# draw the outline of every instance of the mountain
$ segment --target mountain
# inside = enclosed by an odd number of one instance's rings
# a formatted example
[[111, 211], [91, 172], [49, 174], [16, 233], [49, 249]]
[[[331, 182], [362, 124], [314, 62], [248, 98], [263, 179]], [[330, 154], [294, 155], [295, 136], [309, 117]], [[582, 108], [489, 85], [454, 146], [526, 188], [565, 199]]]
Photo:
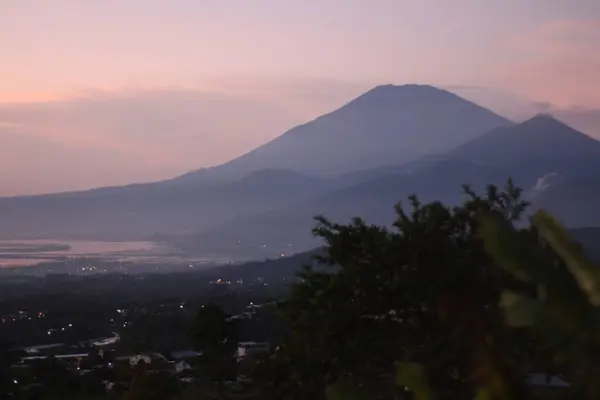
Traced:
[[423, 202], [439, 200], [447, 204], [456, 204], [465, 200], [460, 185], [469, 184], [480, 190], [487, 184], [503, 185], [510, 175], [523, 188], [536, 207], [546, 207], [569, 226], [600, 225], [600, 214], [595, 208], [600, 201], [600, 143], [548, 115], [540, 115], [519, 124], [515, 124], [453, 94], [430, 86], [414, 85], [396, 86], [389, 85], [376, 87], [337, 110], [291, 130], [255, 150], [221, 166], [199, 170], [167, 181], [61, 194], [0, 199], [0, 238], [62, 237], [123, 239], [160, 237], [187, 249], [209, 253], [235, 253], [262, 257], [301, 252], [319, 244], [310, 234], [314, 216], [320, 214], [339, 222], [348, 222], [353, 216], [361, 216], [371, 223], [390, 224], [394, 218], [394, 204], [416, 193]]
[[[218, 167], [201, 169], [167, 181], [60, 194], [0, 199], [0, 238], [78, 237], [112, 239], [146, 238], [159, 234], [176, 235], [212, 229], [233, 220], [300, 203], [313, 197], [389, 173], [383, 170], [369, 172], [363, 177], [349, 172], [399, 164], [404, 160], [413, 160], [425, 154], [446, 151], [490, 129], [510, 125], [510, 121], [444, 90], [422, 85], [386, 86], [376, 87], [337, 110], [291, 130], [274, 140], [249, 153]], [[339, 179], [336, 173], [349, 174]]]
[[542, 114], [514, 126], [496, 129], [452, 151], [449, 155], [469, 160], [480, 165], [501, 169], [514, 178], [518, 185], [526, 189], [526, 194], [532, 203], [531, 211], [540, 208], [548, 210], [569, 227], [577, 227], [600, 226], [600, 212], [597, 207], [600, 202], [600, 142], [547, 114]]
[[449, 152], [450, 156], [468, 160], [476, 164], [506, 170], [522, 184], [528, 186], [532, 184], [541, 176], [551, 173], [560, 173], [567, 178], [578, 178], [600, 174], [600, 142], [578, 131], [549, 115], [539, 115], [519, 124], [495, 129]]
[[306, 200], [331, 188], [328, 180], [310, 177], [293, 171], [279, 170], [257, 171], [239, 180], [212, 183], [180, 184], [169, 181], [150, 184], [139, 184], [123, 187], [105, 188], [86, 191], [49, 195], [6, 198], [0, 199], [0, 238], [13, 238], [76, 237], [110, 239], [144, 239], [160, 233], [185, 234], [220, 225], [229, 220], [262, 212], [298, 201]]
[[537, 192], [533, 198], [533, 203], [536, 208], [543, 208], [549, 211], [564, 223], [573, 228], [600, 227], [600, 210], [597, 205], [600, 204], [600, 171], [597, 176], [593, 177], [577, 179], [563, 179]]
[[586, 228], [572, 229], [570, 231], [573, 239], [582, 244], [587, 253], [589, 257], [597, 261], [600, 261], [600, 227], [584, 227]]
[[487, 183], [503, 186], [509, 177], [526, 190], [525, 195], [533, 204], [532, 210], [541, 207], [548, 209], [569, 226], [600, 225], [600, 213], [596, 209], [600, 201], [600, 143], [550, 116], [540, 115], [519, 124], [493, 130], [445, 154], [424, 157], [412, 162], [350, 173], [339, 178], [353, 183], [339, 190], [335, 190], [301, 204], [237, 220], [204, 234], [189, 238], [181, 244], [188, 248], [202, 245], [221, 250], [266, 256], [293, 250], [300, 251], [320, 244], [310, 236], [314, 216], [320, 214], [339, 222], [347, 222], [356, 215], [376, 224], [390, 224], [395, 217], [393, 206], [414, 193], [424, 202], [439, 200], [447, 204], [456, 204], [465, 199], [459, 188], [464, 184], [469, 184], [481, 191]]
[[408, 196], [415, 194], [424, 202], [439, 200], [447, 204], [458, 204], [466, 198], [460, 186], [467, 183], [477, 190], [482, 190], [489, 183], [503, 185], [508, 177], [504, 172], [488, 167], [479, 166], [468, 161], [458, 159], [448, 158], [411, 172], [390, 174], [362, 182], [352, 186], [325, 194], [308, 201], [253, 216], [237, 219], [219, 228], [213, 229], [204, 233], [180, 239], [176, 244], [188, 250], [211, 251], [240, 254], [259, 258], [303, 251], [319, 245], [319, 241], [311, 236], [315, 215], [323, 215], [336, 222], [344, 223], [356, 216], [363, 218], [369, 223], [388, 225], [392, 224], [395, 216], [394, 207], [399, 201], [406, 204]]
[[[183, 171], [198, 168], [198, 160], [211, 165], [226, 154], [232, 156], [240, 154], [245, 149], [263, 144], [266, 140], [303, 121], [301, 117], [284, 109], [278, 104], [236, 95], [194, 89], [166, 88], [128, 89], [93, 93], [50, 101], [14, 103], [0, 101], [0, 147], [2, 154], [0, 161], [0, 176], [0, 197], [11, 193], [28, 194], [54, 193], [67, 190], [80, 190], [109, 185], [126, 185], [130, 183], [169, 178]], [[233, 137], [240, 139], [231, 144]]]
[[350, 186], [371, 180], [381, 178], [385, 176], [407, 174], [414, 173], [445, 160], [451, 159], [452, 158], [444, 154], [435, 154], [422, 157], [414, 161], [395, 165], [388, 165], [380, 167], [349, 172], [338, 177], [336, 180], [344, 183], [339, 186]]
[[181, 179], [190, 180], [211, 177], [235, 177], [264, 169], [290, 169], [300, 172], [326, 175], [341, 174], [360, 169], [368, 169], [388, 165], [395, 165], [418, 158], [427, 154], [445, 152], [476, 137], [482, 133], [498, 127], [512, 125], [510, 121], [484, 108], [463, 99], [448, 91], [425, 85], [382, 85], [374, 88], [340, 108], [303, 125], [298, 126], [262, 146], [223, 165], [210, 169], [204, 169], [184, 175]]

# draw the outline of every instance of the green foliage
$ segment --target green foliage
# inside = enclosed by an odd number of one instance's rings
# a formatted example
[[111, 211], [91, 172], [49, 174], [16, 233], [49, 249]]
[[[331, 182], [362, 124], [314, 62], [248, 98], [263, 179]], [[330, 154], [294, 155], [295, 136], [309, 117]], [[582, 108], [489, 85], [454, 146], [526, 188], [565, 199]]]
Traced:
[[272, 359], [289, 379], [278, 378], [279, 384], [271, 390], [272, 398], [293, 399], [307, 398], [322, 399], [329, 386], [329, 397], [341, 396], [342, 390], [368, 393], [369, 399], [388, 398], [407, 394], [397, 381], [411, 387], [413, 394], [425, 399], [434, 396], [422, 382], [425, 376], [439, 399], [474, 398], [481, 388], [491, 385], [505, 397], [491, 397], [499, 399], [524, 392], [522, 381], [527, 354], [523, 349], [528, 345], [504, 325], [499, 307], [500, 295], [505, 288], [519, 285], [516, 279], [494, 267], [479, 235], [480, 215], [489, 212], [510, 224], [517, 220], [527, 205], [520, 197], [522, 192], [509, 182], [504, 192], [491, 185], [482, 197], [465, 187], [468, 200], [460, 207], [448, 207], [438, 202], [422, 205], [415, 196], [411, 197], [409, 211], [398, 205], [394, 230], [370, 225], [357, 218], [347, 225], [335, 224], [320, 216], [314, 232], [326, 241], [326, 251], [320, 260], [330, 267], [330, 271], [318, 271], [308, 268], [301, 274], [302, 283], [295, 286], [283, 309], [293, 332]]
[[208, 356], [221, 356], [232, 355], [236, 348], [237, 342], [237, 328], [235, 322], [229, 319], [229, 316], [218, 306], [212, 303], [203, 306], [199, 311], [196, 318], [193, 330], [193, 338], [199, 351]]
[[[595, 356], [600, 349], [600, 269], [586, 258], [580, 245], [571, 240], [564, 227], [545, 211], [539, 211], [532, 218], [532, 224], [539, 235], [541, 246], [525, 246], [518, 244], [518, 233], [503, 221], [490, 215], [483, 218], [482, 234], [487, 249], [500, 266], [520, 280], [532, 282], [538, 290], [531, 294], [515, 293], [507, 290], [503, 293], [501, 303], [508, 324], [517, 328], [531, 328], [539, 338], [538, 345], [540, 351], [549, 355], [550, 368], [563, 372], [577, 386], [579, 398], [594, 399], [600, 397], [600, 383], [597, 379], [600, 363]], [[556, 257], [544, 257], [545, 252], [539, 249], [550, 250]]]
[[0, 342], [0, 398], [8, 397], [12, 393], [16, 392], [16, 386], [10, 374], [10, 367], [14, 362], [18, 361], [21, 355], [20, 352], [11, 349], [12, 346], [9, 344]]
[[410, 363], [399, 363], [397, 366], [396, 384], [401, 387], [405, 387], [411, 390], [414, 395], [414, 400], [434, 400], [435, 396], [426, 378], [424, 369], [420, 364]]
[[155, 373], [143, 370], [137, 372], [133, 380], [129, 389], [125, 395], [124, 400], [153, 400], [176, 399], [180, 391], [176, 380], [166, 372], [159, 372]]
[[192, 335], [196, 347], [202, 354], [203, 368], [201, 370], [202, 375], [212, 383], [220, 385], [225, 381], [229, 379], [235, 379], [236, 367], [235, 353], [237, 346], [239, 333], [235, 321], [230, 320], [228, 315], [222, 311], [220, 307], [214, 304], [208, 304], [203, 306], [198, 313], [194, 325]]
[[[331, 269], [324, 272], [306, 268], [283, 309], [293, 332], [278, 351], [261, 364], [263, 375], [257, 380], [270, 383], [268, 398], [295, 399], [464, 399], [495, 400], [569, 398], [600, 398], [600, 363], [594, 356], [600, 349], [600, 269], [586, 258], [581, 247], [570, 239], [565, 229], [544, 211], [534, 214], [531, 228], [519, 229], [514, 225], [528, 205], [521, 200], [521, 191], [509, 181], [504, 192], [490, 185], [484, 197], [464, 188], [469, 197], [462, 206], [451, 208], [437, 202], [422, 205], [415, 196], [410, 198], [410, 213], [398, 205], [395, 230], [369, 225], [357, 218], [347, 225], [335, 224], [320, 216], [314, 233], [327, 241], [326, 253], [319, 259]], [[533, 388], [526, 384], [525, 375], [533, 372], [558, 375], [575, 384], [576, 389], [565, 391]]]

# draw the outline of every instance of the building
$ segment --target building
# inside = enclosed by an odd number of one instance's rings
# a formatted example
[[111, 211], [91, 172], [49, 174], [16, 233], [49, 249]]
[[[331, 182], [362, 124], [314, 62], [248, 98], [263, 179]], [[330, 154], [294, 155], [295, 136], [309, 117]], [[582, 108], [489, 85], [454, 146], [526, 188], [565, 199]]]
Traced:
[[266, 342], [257, 342], [249, 341], [247, 342], [239, 342], [237, 350], [237, 357], [238, 361], [255, 354], [265, 353], [270, 351], [270, 344]]
[[[130, 368], [135, 369], [141, 368], [150, 371], [164, 371], [170, 369], [170, 363], [166, 357], [159, 353], [151, 352], [153, 353], [147, 353], [135, 355], [128, 358], [128, 361]], [[118, 357], [114, 360], [119, 363], [124, 361], [122, 357]]]
[[179, 361], [174, 364], [174, 372], [178, 374], [187, 371], [193, 371], [194, 369], [191, 365], [184, 360], [180, 360], [182, 361]]

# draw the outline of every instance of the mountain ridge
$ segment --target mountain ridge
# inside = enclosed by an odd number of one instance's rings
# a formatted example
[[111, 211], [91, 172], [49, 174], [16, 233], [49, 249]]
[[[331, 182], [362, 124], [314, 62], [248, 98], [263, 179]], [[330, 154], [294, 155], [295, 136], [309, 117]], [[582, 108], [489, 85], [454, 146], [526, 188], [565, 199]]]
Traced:
[[[91, 191], [21, 198], [0, 199], [0, 236], [26, 238], [32, 235], [51, 237], [79, 235], [85, 237], [95, 234], [110, 238], [145, 238], [171, 235], [201, 237], [218, 246], [230, 244], [236, 230], [245, 232], [249, 242], [267, 239], [282, 242], [303, 239], [309, 235], [313, 216], [320, 213], [342, 221], [358, 214], [376, 223], [389, 223], [393, 218], [393, 205], [414, 192], [425, 201], [439, 200], [452, 204], [461, 200], [461, 185], [470, 183], [480, 189], [487, 183], [503, 184], [509, 176], [513, 176], [517, 184], [525, 188], [532, 187], [542, 176], [558, 172], [568, 182], [575, 177], [583, 180], [590, 160], [600, 163], [600, 146], [593, 139], [548, 116], [538, 116], [519, 124], [515, 124], [450, 92], [425, 85], [385, 85], [376, 87], [332, 112], [288, 131], [279, 137], [311, 137], [303, 146], [293, 147], [294, 139], [286, 139], [270, 148], [267, 144], [253, 151], [279, 151], [275, 158], [260, 159], [257, 165], [245, 158], [249, 153], [219, 167], [204, 169], [157, 183], [95, 189]], [[559, 145], [543, 138], [560, 137]], [[543, 200], [546, 193], [541, 192], [538, 197]]]
[[[457, 149], [467, 148], [469, 152], [452, 151], [443, 155], [425, 157], [421, 160], [403, 165], [386, 167], [379, 176], [371, 170], [363, 171], [363, 175], [371, 176], [367, 179], [296, 206], [283, 208], [231, 222], [224, 226], [183, 244], [183, 248], [192, 248], [200, 243], [220, 242], [227, 243], [241, 251], [256, 249], [261, 242], [269, 247], [284, 249], [287, 241], [303, 251], [318, 244], [310, 235], [314, 215], [321, 214], [337, 222], [348, 222], [352, 216], [364, 217], [368, 223], [389, 224], [394, 220], [393, 205], [400, 201], [405, 201], [409, 195], [415, 194], [423, 201], [441, 201], [451, 206], [462, 201], [461, 184], [471, 184], [476, 191], [482, 191], [488, 183], [503, 187], [509, 177], [519, 186], [523, 188], [528, 198], [534, 202], [534, 208], [543, 205], [570, 225], [580, 226], [585, 220], [600, 222], [600, 212], [594, 218], [595, 201], [590, 203], [586, 198], [600, 199], [600, 172], [589, 172], [591, 178], [579, 169], [589, 166], [587, 162], [582, 165], [577, 156], [583, 152], [594, 157], [595, 163], [600, 163], [600, 143], [563, 123], [548, 116], [538, 116], [511, 127], [496, 129]], [[514, 158], [504, 152], [501, 144], [509, 147], [517, 145], [524, 146], [526, 152]], [[529, 157], [535, 151], [545, 152], [549, 145], [555, 151], [547, 161]], [[557, 146], [542, 139], [560, 137], [564, 141]], [[481, 155], [481, 149], [490, 149], [481, 158], [473, 159], [469, 155]], [[526, 135], [533, 135], [534, 140], [530, 143], [522, 143]], [[540, 179], [545, 179], [546, 185], [539, 183]], [[472, 152], [474, 142], [476, 151]]]
[[[306, 123], [294, 127], [267, 143], [219, 166], [190, 172], [183, 175], [190, 180], [195, 174], [224, 177], [236, 176], [265, 168], [292, 169], [301, 172], [330, 175], [351, 172], [359, 162], [365, 169], [416, 159], [427, 154], [447, 151], [495, 127], [512, 125], [511, 121], [448, 91], [431, 86], [410, 84], [398, 86], [392, 85], [377, 86], [333, 111]], [[344, 140], [344, 149], [348, 159], [332, 161]], [[431, 139], [428, 145], [423, 144], [424, 136]], [[311, 164], [307, 166], [304, 157], [311, 157]], [[377, 139], [386, 140], [384, 145], [377, 145]], [[426, 113], [424, 107], [429, 107]]]
[[541, 114], [515, 125], [495, 129], [467, 143], [460, 146], [448, 153], [452, 156], [469, 160], [477, 164], [505, 169], [514, 175], [520, 175], [523, 179], [522, 184], [529, 185], [543, 174], [554, 172], [574, 177], [587, 176], [595, 170], [600, 172], [600, 141], [578, 131], [561, 121], [547, 114]]

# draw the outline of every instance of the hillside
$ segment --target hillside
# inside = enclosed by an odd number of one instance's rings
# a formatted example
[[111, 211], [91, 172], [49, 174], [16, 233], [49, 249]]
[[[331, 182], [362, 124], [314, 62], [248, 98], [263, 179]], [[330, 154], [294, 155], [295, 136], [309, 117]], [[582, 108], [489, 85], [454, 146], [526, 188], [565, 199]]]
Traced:
[[289, 131], [277, 139], [227, 164], [162, 182], [52, 195], [0, 199], [0, 238], [70, 237], [112, 239], [137, 239], [160, 238], [197, 252], [237, 253], [254, 257], [276, 256], [303, 251], [319, 244], [310, 234], [314, 216], [320, 214], [342, 223], [358, 215], [373, 223], [388, 224], [393, 221], [395, 204], [416, 193], [423, 201], [439, 200], [452, 205], [463, 200], [460, 185], [467, 183], [481, 189], [487, 183], [503, 184], [510, 175], [523, 188], [536, 207], [546, 207], [570, 226], [600, 225], [600, 216], [595, 206], [600, 200], [600, 143], [550, 116], [541, 115], [519, 124], [513, 124], [448, 92], [427, 86], [408, 85], [377, 87], [330, 114]]
[[581, 244], [582, 244], [588, 255], [595, 260], [600, 261], [600, 227], [587, 227], [585, 228], [573, 229], [570, 231], [573, 238]]
[[0, 238], [77, 237], [111, 239], [147, 238], [162, 234], [177, 235], [209, 230], [233, 220], [300, 203], [316, 196], [386, 174], [388, 171], [374, 171], [363, 177], [349, 175], [340, 180], [334, 174], [398, 164], [403, 160], [413, 159], [427, 153], [448, 150], [490, 129], [511, 124], [506, 119], [446, 91], [427, 86], [410, 85], [402, 86], [387, 85], [375, 88], [333, 112], [290, 130], [278, 138], [253, 151], [219, 167], [204, 169], [162, 182], [50, 195], [0, 199]]
[[393, 205], [416, 193], [422, 201], [440, 201], [453, 205], [464, 199], [460, 190], [461, 184], [469, 184], [480, 191], [487, 184], [491, 183], [502, 186], [510, 176], [525, 191], [525, 195], [533, 204], [533, 209], [543, 207], [554, 213], [570, 227], [600, 225], [600, 213], [595, 209], [600, 200], [600, 168], [589, 168], [595, 165], [600, 166], [600, 143], [549, 116], [538, 116], [517, 125], [493, 130], [445, 154], [424, 157], [416, 161], [394, 166], [388, 166], [347, 174], [340, 178], [355, 184], [297, 205], [233, 221], [221, 227], [179, 242], [186, 248], [208, 248], [252, 254], [274, 254], [295, 250], [304, 250], [319, 244], [310, 234], [314, 216], [320, 214], [337, 221], [346, 222], [355, 216], [361, 216], [369, 222], [380, 224], [390, 224], [394, 217]]
[[597, 176], [583, 179], [574, 179], [559, 181], [538, 192], [534, 198], [534, 206], [546, 209], [554, 214], [558, 218], [570, 227], [576, 228], [595, 227], [600, 227], [600, 210], [597, 205], [600, 204], [600, 171]]
[[52, 195], [8, 198], [0, 199], [0, 237], [8, 239], [20, 238], [69, 237], [125, 240], [133, 238], [142, 239], [165, 233], [185, 234], [220, 225], [231, 219], [251, 215], [299, 201], [306, 200], [329, 189], [330, 185], [326, 179], [313, 178], [291, 171], [270, 170], [257, 172], [237, 181], [188, 184], [175, 184], [167, 182], [126, 186]]
[[250, 255], [273, 256], [284, 253], [304, 251], [320, 244], [311, 234], [314, 223], [314, 216], [323, 215], [337, 222], [347, 222], [355, 216], [360, 216], [370, 223], [390, 225], [394, 219], [394, 206], [399, 202], [405, 202], [410, 195], [417, 194], [421, 200], [426, 202], [438, 200], [448, 204], [458, 204], [465, 198], [460, 186], [467, 183], [480, 190], [490, 183], [503, 184], [507, 176], [500, 171], [491, 168], [478, 166], [470, 162], [457, 159], [445, 159], [411, 173], [399, 173], [382, 176], [339, 190], [328, 193], [306, 202], [253, 216], [234, 220], [220, 228], [212, 229], [202, 234], [180, 239], [178, 245], [191, 250], [208, 250]]
[[243, 175], [253, 171], [271, 168], [296, 170], [302, 172], [320, 174], [340, 174], [360, 169], [367, 169], [406, 162], [428, 154], [445, 152], [494, 128], [512, 125], [510, 121], [488, 110], [461, 98], [450, 92], [426, 85], [407, 85], [401, 86], [386, 85], [376, 87], [340, 108], [303, 125], [291, 129], [270, 142], [221, 166], [187, 174], [181, 179], [204, 179], [208, 176], [229, 177]]
[[[245, 279], [252, 279], [257, 276], [261, 276], [268, 280], [280, 280], [285, 277], [293, 276], [299, 272], [304, 265], [311, 265], [315, 268], [320, 268], [319, 264], [315, 262], [314, 257], [320, 253], [322, 249], [316, 248], [315, 249], [289, 256], [263, 261], [256, 261], [233, 265], [223, 266], [219, 266], [205, 270], [203, 274], [217, 278], [221, 278], [229, 280]], [[569, 229], [571, 237], [583, 246], [588, 256], [596, 261], [600, 261], [600, 227], [596, 228], [585, 228]], [[331, 269], [325, 268], [326, 271]]]
[[541, 176], [550, 173], [560, 173], [569, 177], [579, 177], [600, 174], [600, 142], [578, 131], [549, 115], [539, 115], [522, 123], [493, 130], [451, 151], [448, 155], [468, 160], [477, 164], [507, 170], [511, 175], [519, 177], [524, 184], [530, 185]]

